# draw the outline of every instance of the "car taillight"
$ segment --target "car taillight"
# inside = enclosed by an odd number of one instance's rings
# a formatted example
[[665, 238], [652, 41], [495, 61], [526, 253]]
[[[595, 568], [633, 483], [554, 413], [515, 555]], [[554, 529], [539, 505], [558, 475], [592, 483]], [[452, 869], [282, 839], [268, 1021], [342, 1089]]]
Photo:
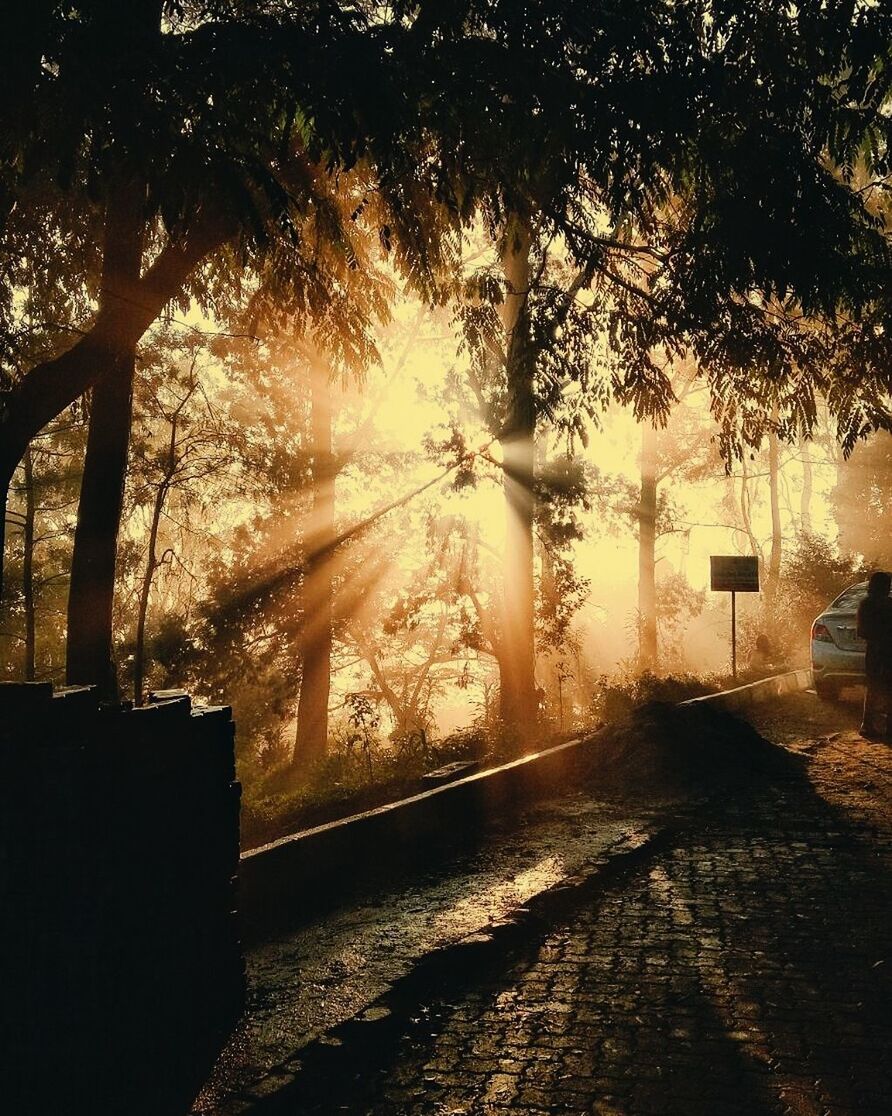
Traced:
[[812, 640], [823, 642], [834, 642], [831, 634], [828, 628], [822, 623], [815, 623], [812, 627]]

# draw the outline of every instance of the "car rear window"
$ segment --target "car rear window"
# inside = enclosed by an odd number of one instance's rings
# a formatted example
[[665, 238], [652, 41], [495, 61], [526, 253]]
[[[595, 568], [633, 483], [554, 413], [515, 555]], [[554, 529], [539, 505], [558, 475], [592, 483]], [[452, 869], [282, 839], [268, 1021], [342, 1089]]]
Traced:
[[845, 609], [856, 610], [858, 605], [867, 593], [867, 586], [864, 584], [851, 587], [845, 591], [832, 603], [831, 608], [841, 610]]

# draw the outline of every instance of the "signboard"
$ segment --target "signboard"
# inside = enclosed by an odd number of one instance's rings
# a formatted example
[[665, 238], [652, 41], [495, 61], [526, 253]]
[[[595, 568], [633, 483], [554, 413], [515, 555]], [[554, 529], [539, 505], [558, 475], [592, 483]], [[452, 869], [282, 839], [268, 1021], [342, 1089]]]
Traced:
[[759, 562], [757, 557], [749, 556], [710, 556], [711, 590], [715, 592], [759, 592]]

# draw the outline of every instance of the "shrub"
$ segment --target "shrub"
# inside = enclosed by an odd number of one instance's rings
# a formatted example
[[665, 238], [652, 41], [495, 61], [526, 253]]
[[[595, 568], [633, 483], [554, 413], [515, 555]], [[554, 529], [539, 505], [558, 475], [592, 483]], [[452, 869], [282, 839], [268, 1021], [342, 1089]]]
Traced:
[[650, 702], [656, 701], [671, 704], [715, 692], [721, 688], [722, 680], [717, 676], [699, 676], [691, 674], [672, 675], [661, 677], [649, 672], [638, 675], [610, 680], [605, 674], [599, 678], [590, 708], [592, 721], [600, 724], [609, 723], [627, 716], [636, 708]]

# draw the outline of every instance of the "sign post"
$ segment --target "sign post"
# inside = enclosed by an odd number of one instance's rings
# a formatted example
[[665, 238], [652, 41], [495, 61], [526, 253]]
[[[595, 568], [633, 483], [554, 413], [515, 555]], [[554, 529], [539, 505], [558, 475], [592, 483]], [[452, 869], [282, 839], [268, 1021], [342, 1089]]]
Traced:
[[758, 558], [753, 556], [710, 556], [710, 587], [713, 592], [731, 592], [731, 649], [732, 677], [736, 682], [737, 676], [736, 629], [736, 593], [741, 592], [759, 592], [759, 565]]

